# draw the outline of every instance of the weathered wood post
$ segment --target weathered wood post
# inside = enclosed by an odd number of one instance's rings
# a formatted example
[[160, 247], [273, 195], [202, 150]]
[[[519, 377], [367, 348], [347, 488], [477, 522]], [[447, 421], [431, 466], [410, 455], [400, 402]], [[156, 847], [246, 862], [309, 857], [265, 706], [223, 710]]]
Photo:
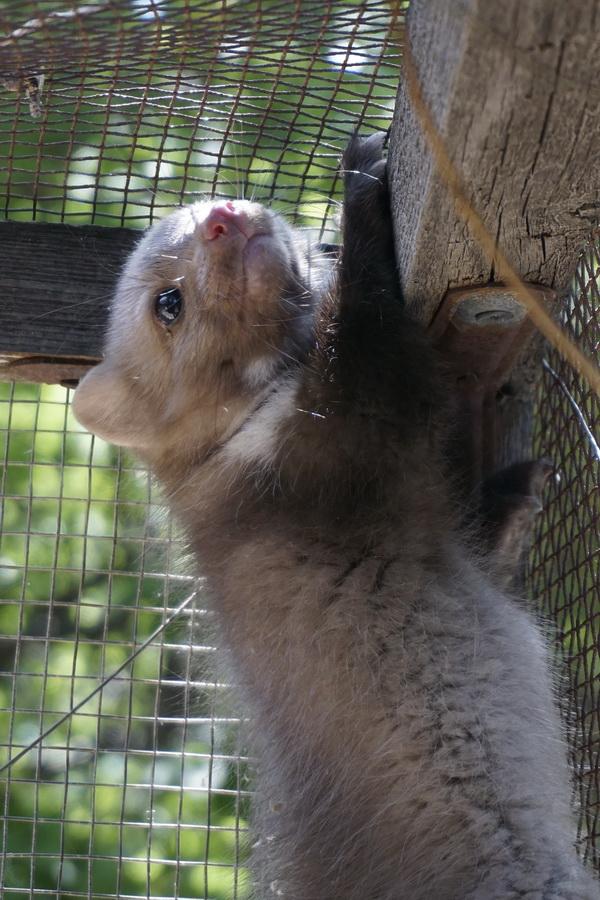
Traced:
[[[407, 34], [425, 98], [455, 166], [459, 167], [473, 204], [524, 281], [537, 286], [547, 302], [564, 294], [589, 230], [600, 214], [600, 3], [596, 0], [575, 0], [567, 5], [542, 0], [454, 0], [413, 0], [407, 16]], [[470, 442], [469, 463], [473, 480], [531, 454], [532, 402], [538, 366], [524, 309], [502, 285], [496, 284], [493, 267], [456, 213], [451, 196], [433, 166], [427, 143], [413, 112], [405, 84], [400, 84], [390, 142], [390, 171], [398, 264], [406, 303], [417, 318], [430, 325], [454, 365]]]

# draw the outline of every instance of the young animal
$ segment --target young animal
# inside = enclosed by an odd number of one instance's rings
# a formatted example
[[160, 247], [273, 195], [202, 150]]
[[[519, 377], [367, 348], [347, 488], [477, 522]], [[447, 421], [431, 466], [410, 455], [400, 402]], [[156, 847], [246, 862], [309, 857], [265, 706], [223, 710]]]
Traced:
[[75, 394], [74, 413], [88, 429], [120, 445], [132, 447], [157, 475], [192, 544], [251, 712], [258, 768], [255, 824], [254, 897], [294, 900], [555, 900], [600, 898], [598, 887], [575, 859], [567, 769], [544, 642], [527, 611], [497, 588], [463, 541], [442, 455], [447, 388], [427, 338], [403, 311], [394, 259], [381, 135], [352, 141], [344, 157], [345, 186], [343, 249], [335, 265], [308, 248], [301, 235], [273, 212], [251, 202], [200, 202], [176, 211], [149, 230], [129, 260], [118, 285], [103, 362], [86, 376]]

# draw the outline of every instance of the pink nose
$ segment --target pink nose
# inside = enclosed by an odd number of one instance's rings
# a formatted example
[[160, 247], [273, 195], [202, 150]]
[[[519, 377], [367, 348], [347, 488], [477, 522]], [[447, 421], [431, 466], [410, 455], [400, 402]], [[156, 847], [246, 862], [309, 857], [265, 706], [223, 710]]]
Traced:
[[248, 237], [248, 221], [247, 216], [243, 211], [236, 207], [232, 200], [227, 202], [213, 206], [202, 224], [202, 228], [204, 236], [207, 240], [211, 241], [228, 234], [233, 230], [239, 232]]

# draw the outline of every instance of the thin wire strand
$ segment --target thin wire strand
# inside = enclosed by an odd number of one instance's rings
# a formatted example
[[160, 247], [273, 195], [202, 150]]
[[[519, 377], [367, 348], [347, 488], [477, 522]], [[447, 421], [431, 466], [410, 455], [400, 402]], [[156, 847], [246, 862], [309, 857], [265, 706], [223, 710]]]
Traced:
[[87, 695], [65, 713], [54, 723], [46, 729], [25, 747], [0, 767], [0, 774], [9, 769], [40, 744], [59, 727], [66, 722], [97, 695], [140, 655], [143, 651], [159, 637], [164, 631], [190, 604], [196, 596], [196, 592], [192, 592], [143, 642], [120, 665], [107, 676]]

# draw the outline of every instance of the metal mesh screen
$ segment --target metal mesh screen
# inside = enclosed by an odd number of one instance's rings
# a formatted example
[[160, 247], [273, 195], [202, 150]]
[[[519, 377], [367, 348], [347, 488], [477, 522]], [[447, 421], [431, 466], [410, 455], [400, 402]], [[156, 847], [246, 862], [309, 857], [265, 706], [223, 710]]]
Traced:
[[[208, 660], [214, 653], [200, 595], [168, 628], [155, 636], [134, 661], [120, 668], [194, 586], [181, 569], [182, 547], [168, 524], [154, 485], [113, 448], [83, 432], [70, 415], [68, 392], [61, 388], [0, 384], [0, 422], [3, 462], [0, 491], [4, 499], [0, 532], [0, 766], [85, 697], [108, 675], [119, 672], [97, 695], [6, 772], [2, 790], [3, 822], [0, 880], [6, 898], [21, 896], [238, 896], [240, 839], [243, 834], [243, 761], [237, 749], [237, 716], [216, 700], [221, 687]], [[193, 642], [190, 619], [196, 619]]]
[[[243, 898], [248, 787], [240, 744], [240, 715], [223, 682], [202, 592], [160, 634], [155, 631], [195, 588], [186, 572], [184, 549], [171, 528], [155, 488], [129, 458], [83, 432], [71, 417], [63, 388], [0, 384], [0, 497], [0, 768], [96, 689], [96, 695], [0, 776], [0, 885], [6, 900], [22, 897]], [[389, 126], [399, 74], [399, 40], [405, 3], [256, 0], [98, 0], [90, 3], [9, 1], [0, 5], [0, 216], [15, 220], [143, 227], [172, 207], [202, 194], [255, 197], [330, 238], [335, 234], [336, 174], [341, 149], [356, 126], [370, 130]]]
[[[532, 596], [539, 598], [541, 610], [557, 627], [557, 640], [565, 661], [563, 689], [560, 694], [571, 731], [572, 760], [575, 768], [577, 798], [580, 809], [580, 842], [583, 855], [598, 866], [600, 862], [600, 603], [600, 498], [599, 493], [600, 449], [597, 432], [600, 415], [600, 401], [572, 368], [551, 352], [545, 361], [536, 419], [536, 453], [552, 460], [557, 468], [557, 479], [550, 485], [538, 526], [530, 569]], [[587, 355], [598, 360], [600, 348], [600, 246], [597, 242], [579, 263], [570, 298], [563, 316], [564, 325]]]
[[[5, 217], [143, 227], [162, 212], [199, 194], [251, 196], [275, 204], [294, 219], [320, 228], [328, 218], [340, 151], [349, 133], [361, 124], [370, 129], [389, 126], [398, 79], [398, 43], [402, 3], [264, 0], [195, 2], [188, 0], [110, 0], [77, 7], [72, 2], [6, 2], [0, 9], [0, 73], [4, 86], [0, 111], [0, 152], [4, 163], [0, 181]], [[38, 94], [36, 83], [44, 75], [43, 89]]]

